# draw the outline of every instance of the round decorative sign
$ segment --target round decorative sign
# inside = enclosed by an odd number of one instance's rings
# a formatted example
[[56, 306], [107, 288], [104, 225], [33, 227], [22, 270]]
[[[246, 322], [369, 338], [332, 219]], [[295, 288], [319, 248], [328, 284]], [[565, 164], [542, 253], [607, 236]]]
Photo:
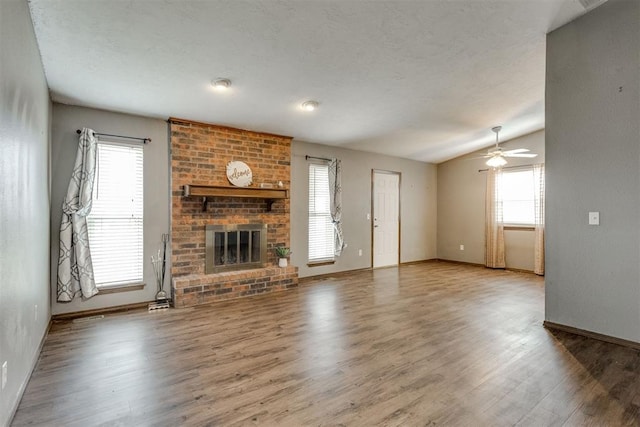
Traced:
[[248, 187], [252, 182], [252, 172], [249, 166], [243, 162], [239, 161], [232, 161], [227, 164], [227, 177], [230, 183], [235, 186], [242, 187]]

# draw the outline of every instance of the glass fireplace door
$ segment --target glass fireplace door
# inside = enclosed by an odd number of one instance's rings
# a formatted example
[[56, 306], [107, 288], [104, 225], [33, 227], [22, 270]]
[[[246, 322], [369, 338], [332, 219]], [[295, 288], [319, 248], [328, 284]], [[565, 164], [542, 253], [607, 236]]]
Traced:
[[266, 248], [267, 228], [265, 224], [246, 224], [242, 225], [206, 225], [206, 238], [205, 271], [208, 274], [223, 271], [262, 267], [266, 260]]

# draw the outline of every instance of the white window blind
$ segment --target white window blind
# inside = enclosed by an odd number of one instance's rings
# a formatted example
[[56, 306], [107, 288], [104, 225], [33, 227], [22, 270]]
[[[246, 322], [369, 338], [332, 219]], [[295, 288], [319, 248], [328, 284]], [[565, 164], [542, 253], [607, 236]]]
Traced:
[[87, 218], [89, 241], [96, 285], [100, 287], [106, 287], [143, 282], [143, 145], [131, 145], [120, 143], [111, 143], [98, 141], [96, 178], [91, 212]]
[[328, 165], [321, 164], [309, 163], [309, 245], [308, 261], [313, 262], [328, 261], [334, 259], [334, 226], [331, 218], [330, 207], [329, 179], [328, 172]]
[[521, 225], [531, 225], [535, 224], [535, 219], [534, 192], [537, 187], [534, 182], [534, 176], [532, 168], [525, 170], [503, 171], [502, 175], [501, 188], [503, 215], [503, 221], [506, 224]]

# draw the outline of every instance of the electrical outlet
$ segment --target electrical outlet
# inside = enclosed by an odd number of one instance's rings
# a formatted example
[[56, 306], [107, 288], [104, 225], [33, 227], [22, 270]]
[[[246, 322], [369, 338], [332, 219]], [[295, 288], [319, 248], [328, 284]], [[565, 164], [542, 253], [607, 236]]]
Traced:
[[464, 251], [465, 248], [464, 245], [460, 245], [459, 247], [460, 251]]
[[589, 212], [589, 217], [588, 215], [589, 221], [589, 225], [599, 225], [599, 212]]
[[7, 382], [8, 370], [8, 362], [6, 361], [2, 364], [1, 381], [1, 388], [3, 391], [5, 387]]
[[34, 321], [36, 321], [37, 323], [38, 317], [38, 308], [37, 304], [35, 305], [34, 306]]
[[358, 252], [358, 256], [362, 256], [362, 249], [359, 249]]

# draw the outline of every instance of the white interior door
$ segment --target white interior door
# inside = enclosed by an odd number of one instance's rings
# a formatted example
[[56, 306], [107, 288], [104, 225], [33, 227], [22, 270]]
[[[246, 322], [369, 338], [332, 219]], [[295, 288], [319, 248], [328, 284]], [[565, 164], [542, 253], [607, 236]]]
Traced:
[[373, 268], [387, 266], [398, 265], [399, 261], [399, 231], [400, 227], [399, 218], [399, 193], [400, 175], [397, 173], [373, 171]]

